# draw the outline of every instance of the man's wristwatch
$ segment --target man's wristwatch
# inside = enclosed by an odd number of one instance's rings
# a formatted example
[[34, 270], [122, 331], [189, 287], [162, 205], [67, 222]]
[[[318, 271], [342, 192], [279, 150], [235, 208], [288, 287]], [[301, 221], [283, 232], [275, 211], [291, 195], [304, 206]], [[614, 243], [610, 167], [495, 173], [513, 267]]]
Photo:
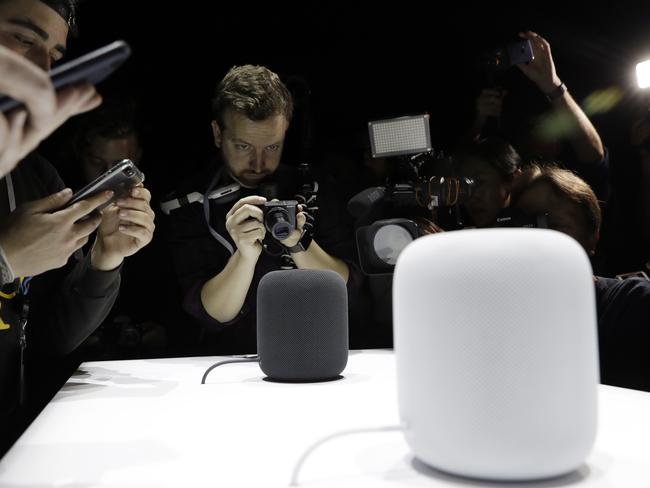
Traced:
[[289, 247], [287, 247], [287, 250], [291, 253], [297, 253], [306, 251], [301, 242], [299, 241], [296, 245]]
[[561, 84], [554, 89], [554, 90], [549, 93], [545, 94], [546, 98], [551, 102], [562, 97], [567, 90], [566, 86], [562, 81]]

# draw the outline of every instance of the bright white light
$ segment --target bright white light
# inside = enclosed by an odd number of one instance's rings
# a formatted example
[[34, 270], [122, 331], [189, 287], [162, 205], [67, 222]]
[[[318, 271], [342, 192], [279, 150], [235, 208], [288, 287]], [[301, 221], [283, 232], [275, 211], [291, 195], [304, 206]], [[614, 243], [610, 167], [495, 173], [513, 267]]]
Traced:
[[637, 64], [636, 69], [637, 77], [637, 81], [640, 88], [646, 88], [650, 87], [650, 60], [648, 60]]

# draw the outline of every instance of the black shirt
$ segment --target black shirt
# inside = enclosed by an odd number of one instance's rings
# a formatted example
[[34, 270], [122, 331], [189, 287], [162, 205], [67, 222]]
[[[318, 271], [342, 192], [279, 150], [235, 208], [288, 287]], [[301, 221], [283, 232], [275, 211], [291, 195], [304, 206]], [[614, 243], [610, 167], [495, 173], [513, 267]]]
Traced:
[[601, 383], [650, 391], [650, 282], [644, 279], [632, 278], [621, 281], [616, 279], [598, 277], [596, 284], [596, 292], [598, 312], [599, 346], [601, 374]]
[[[56, 374], [59, 363], [55, 358], [71, 353], [99, 325], [109, 312], [118, 292], [120, 280], [119, 270], [105, 272], [94, 270], [90, 265], [89, 256], [85, 257], [80, 253], [75, 253], [64, 267], [46, 272], [34, 277], [20, 277], [14, 282], [4, 286], [0, 295], [0, 414], [3, 418], [0, 424], [0, 455], [5, 450], [60, 385], [55, 382], [63, 379]], [[33, 153], [22, 161], [11, 174], [17, 206], [46, 196], [61, 190], [64, 186], [55, 169], [46, 160]], [[23, 306], [27, 300], [29, 304], [28, 324], [26, 330], [27, 342], [25, 363], [27, 372], [26, 381], [27, 404], [18, 409], [19, 364], [20, 358], [19, 336], [20, 332], [19, 322]], [[0, 199], [0, 219], [4, 222], [9, 214], [9, 202]], [[0, 179], [0, 185], [6, 187], [6, 179]]]
[[[183, 295], [183, 308], [204, 327], [209, 337], [206, 341], [206, 352], [213, 354], [235, 354], [254, 353], [256, 349], [256, 298], [259, 281], [268, 272], [285, 268], [292, 263], [287, 258], [262, 252], [256, 266], [253, 279], [240, 313], [232, 322], [220, 323], [208, 314], [202, 304], [200, 294], [204, 284], [223, 270], [231, 255], [210, 233], [206, 223], [202, 203], [195, 202], [169, 212], [169, 241], [173, 258]], [[352, 291], [349, 301], [354, 302], [354, 292], [358, 287], [361, 277], [354, 262], [355, 253], [351, 228], [347, 212], [335, 195], [335, 190], [327, 184], [327, 178], [316, 178], [319, 182], [318, 201], [319, 209], [315, 228], [314, 239], [327, 253], [345, 261], [349, 267], [348, 291]], [[242, 188], [238, 193], [224, 199], [210, 201], [210, 225], [235, 248], [234, 243], [225, 228], [225, 216], [235, 203], [246, 196], [261, 194], [260, 189]], [[265, 184], [274, 184], [277, 199], [293, 199], [299, 187], [299, 178], [295, 170], [281, 166]], [[216, 164], [210, 166], [182, 185], [176, 193], [177, 198], [196, 191], [203, 194], [218, 169]], [[223, 170], [223, 177], [217, 186], [231, 184], [232, 180]], [[281, 251], [280, 246], [274, 246], [270, 251]]]

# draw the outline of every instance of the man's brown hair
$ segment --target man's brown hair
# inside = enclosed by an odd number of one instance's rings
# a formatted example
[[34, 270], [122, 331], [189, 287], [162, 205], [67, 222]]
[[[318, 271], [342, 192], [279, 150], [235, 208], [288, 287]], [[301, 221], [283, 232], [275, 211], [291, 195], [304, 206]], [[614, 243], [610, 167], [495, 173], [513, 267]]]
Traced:
[[267, 68], [262, 66], [245, 65], [232, 67], [218, 85], [212, 103], [213, 118], [223, 129], [223, 115], [226, 110], [231, 109], [244, 115], [251, 120], [260, 121], [275, 115], [284, 115], [289, 122], [293, 113], [293, 102], [291, 94], [278, 75]]

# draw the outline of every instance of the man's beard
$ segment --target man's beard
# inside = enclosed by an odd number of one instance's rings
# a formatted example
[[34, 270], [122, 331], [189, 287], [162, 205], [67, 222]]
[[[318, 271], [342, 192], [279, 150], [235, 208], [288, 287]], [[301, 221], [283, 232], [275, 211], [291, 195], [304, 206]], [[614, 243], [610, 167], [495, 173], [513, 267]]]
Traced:
[[265, 171], [258, 173], [251, 171], [244, 171], [238, 175], [237, 174], [237, 179], [246, 184], [252, 186], [257, 186], [263, 181], [267, 179], [273, 173], [269, 171]]
[[234, 173], [231, 168], [228, 167], [228, 172], [231, 177], [238, 183], [242, 186], [246, 188], [257, 188], [261, 184], [267, 180], [273, 173], [269, 171], [264, 171], [260, 173], [256, 173], [252, 171], [248, 170], [243, 171], [238, 174]]

